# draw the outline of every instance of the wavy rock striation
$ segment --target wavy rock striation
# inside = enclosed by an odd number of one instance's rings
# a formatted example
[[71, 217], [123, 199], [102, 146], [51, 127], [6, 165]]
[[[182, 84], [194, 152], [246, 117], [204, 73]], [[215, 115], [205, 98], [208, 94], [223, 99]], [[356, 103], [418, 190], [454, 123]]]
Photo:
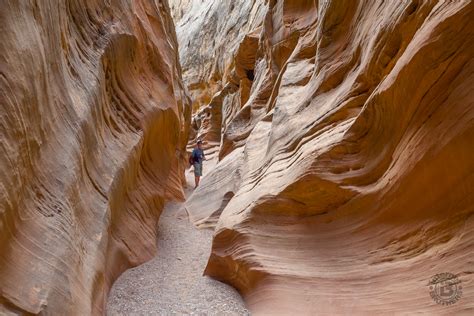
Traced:
[[0, 44], [0, 135], [1, 139], [0, 176], [0, 313], [83, 315], [102, 313], [109, 287], [121, 272], [152, 257], [154, 253], [157, 221], [166, 198], [183, 198], [182, 184], [185, 159], [184, 155], [190, 118], [190, 105], [183, 89], [177, 54], [177, 43], [168, 3], [161, 1], [49, 1], [3, 1], [0, 16], [1, 39]]
[[[176, 29], [180, 50], [180, 59], [183, 71], [183, 79], [186, 84], [193, 103], [193, 109], [200, 112], [193, 117], [191, 133], [191, 138], [198, 137], [206, 141], [206, 146], [218, 145], [221, 139], [222, 122], [235, 113], [235, 101], [231, 97], [241, 98], [234, 95], [242, 80], [247, 81], [247, 87], [250, 87], [246, 74], [240, 71], [236, 73], [235, 69], [243, 65], [236, 66], [234, 54], [251, 31], [261, 26], [266, 9], [265, 0], [237, 0], [229, 1], [199, 0], [170, 0], [170, 5], [176, 24]], [[255, 50], [250, 49], [251, 54], [255, 54]], [[250, 59], [250, 68], [254, 63]], [[255, 42], [252, 47], [256, 48]]]
[[[212, 251], [205, 273], [235, 286], [245, 297], [253, 312], [327, 314], [408, 313], [419, 312], [440, 314], [467, 313], [474, 310], [474, 258], [474, 92], [474, 4], [469, 1], [351, 1], [271, 0], [264, 3], [250, 2], [266, 10], [261, 22], [235, 26], [242, 31], [230, 60], [221, 60], [228, 74], [215, 83], [207, 70], [194, 68], [194, 73], [200, 80], [186, 78], [188, 86], [201, 81], [199, 95], [212, 94], [213, 98], [199, 99], [200, 113], [207, 113], [209, 123], [197, 125], [198, 133], [220, 142], [219, 165], [207, 175], [185, 205], [195, 225], [216, 227]], [[203, 29], [202, 35], [183, 48], [182, 56], [192, 56], [202, 49], [219, 52], [219, 44], [211, 45], [204, 39], [221, 37], [221, 28], [206, 29], [194, 10], [182, 16], [178, 36], [182, 42], [196, 29]], [[430, 296], [429, 281], [434, 274], [450, 271], [458, 276], [463, 286], [462, 299], [449, 306], [437, 305]], [[202, 62], [199, 66], [211, 70], [214, 62]], [[238, 15], [241, 7], [235, 5], [230, 16]], [[206, 13], [212, 16], [213, 10], [206, 6]]]

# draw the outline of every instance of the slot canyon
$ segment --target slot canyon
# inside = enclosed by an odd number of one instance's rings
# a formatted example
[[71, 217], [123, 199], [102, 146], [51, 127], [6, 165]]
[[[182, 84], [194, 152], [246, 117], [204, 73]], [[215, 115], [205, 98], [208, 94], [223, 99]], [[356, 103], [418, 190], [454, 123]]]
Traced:
[[[474, 315], [474, 3], [470, 0], [437, 1], [409, 0], [2, 0], [0, 8], [0, 141], [0, 315], [191, 315], [411, 315]], [[202, 180], [196, 188], [189, 157], [197, 142], [201, 140], [205, 155]]]

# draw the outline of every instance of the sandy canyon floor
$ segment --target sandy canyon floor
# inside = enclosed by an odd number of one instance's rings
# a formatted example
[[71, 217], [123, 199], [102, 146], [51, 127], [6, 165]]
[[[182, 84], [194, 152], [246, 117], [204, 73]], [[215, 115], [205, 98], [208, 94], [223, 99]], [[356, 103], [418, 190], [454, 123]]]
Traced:
[[[107, 315], [245, 315], [249, 314], [240, 296], [232, 287], [202, 275], [210, 252], [212, 237], [212, 230], [196, 229], [180, 211], [182, 203], [171, 202], [166, 205], [160, 218], [158, 231], [157, 244], [158, 252], [154, 259], [144, 264], [125, 272], [115, 283], [110, 293], [107, 308]], [[188, 170], [186, 174], [188, 185], [186, 192], [187, 197], [193, 192], [194, 182], [192, 171]]]

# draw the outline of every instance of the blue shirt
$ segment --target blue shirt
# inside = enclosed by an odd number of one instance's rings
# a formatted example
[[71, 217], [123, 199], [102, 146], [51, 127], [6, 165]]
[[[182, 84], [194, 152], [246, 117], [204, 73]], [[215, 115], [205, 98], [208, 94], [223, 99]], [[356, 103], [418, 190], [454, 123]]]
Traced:
[[197, 163], [202, 164], [203, 158], [204, 160], [204, 152], [203, 150], [198, 148], [194, 148], [192, 154], [194, 162], [195, 163]]

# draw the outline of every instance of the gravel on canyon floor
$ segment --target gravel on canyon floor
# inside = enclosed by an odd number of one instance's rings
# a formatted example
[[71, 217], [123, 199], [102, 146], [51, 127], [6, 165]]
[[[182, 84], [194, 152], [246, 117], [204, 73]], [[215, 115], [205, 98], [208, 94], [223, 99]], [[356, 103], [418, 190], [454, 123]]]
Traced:
[[[211, 249], [212, 235], [212, 230], [200, 230], [194, 227], [185, 216], [177, 216], [182, 203], [171, 202], [166, 205], [160, 218], [159, 222], [157, 242], [157, 254], [155, 258], [137, 267], [128, 270], [122, 274], [114, 284], [109, 295], [107, 307], [107, 315], [250, 315], [241, 298], [235, 289], [223, 283], [202, 275]], [[189, 169], [186, 173], [188, 180], [187, 196], [191, 193], [193, 185], [190, 184], [192, 175]]]

